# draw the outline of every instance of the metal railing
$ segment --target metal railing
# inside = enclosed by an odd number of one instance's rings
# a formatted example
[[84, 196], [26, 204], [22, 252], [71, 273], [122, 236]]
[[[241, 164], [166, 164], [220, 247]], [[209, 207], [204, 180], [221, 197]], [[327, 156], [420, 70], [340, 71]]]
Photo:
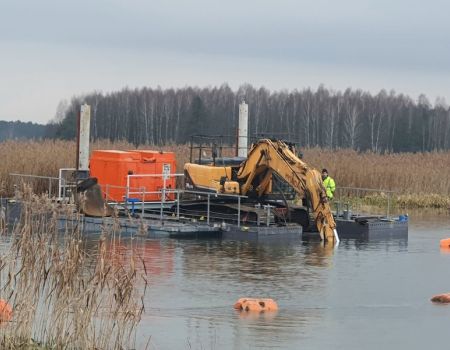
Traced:
[[[75, 168], [60, 168], [59, 170], [58, 193], [58, 200], [66, 200], [67, 198], [67, 193], [72, 193], [76, 188], [76, 181], [74, 177], [73, 178], [74, 173], [78, 170]], [[72, 181], [70, 181], [70, 177], [72, 177]]]
[[[133, 205], [140, 206], [141, 216], [144, 217], [146, 206], [146, 204], [151, 203], [159, 204], [159, 220], [162, 221], [169, 218], [164, 212], [166, 203], [172, 204], [176, 204], [176, 208], [175, 212], [177, 221], [181, 219], [180, 202], [181, 196], [185, 194], [198, 196], [199, 197], [206, 197], [207, 204], [206, 207], [206, 223], [210, 226], [212, 217], [211, 212], [211, 198], [227, 198], [236, 199], [237, 203], [237, 211], [236, 218], [237, 226], [241, 227], [241, 200], [249, 197], [232, 194], [226, 194], [207, 192], [179, 189], [173, 189], [165, 188], [155, 191], [146, 191], [145, 187], [133, 187], [121, 186], [105, 185], [105, 190], [104, 194], [107, 200], [109, 198], [108, 189], [111, 188], [116, 188], [123, 189], [124, 193], [137, 195], [142, 199], [138, 202], [134, 202]], [[155, 194], [160, 195], [162, 200], [160, 202], [148, 201], [145, 200], [146, 196]], [[124, 203], [110, 202], [116, 204], [122, 204], [127, 211], [129, 211], [129, 203], [128, 201], [129, 197], [124, 196]], [[174, 194], [177, 198], [172, 202], [168, 202], [164, 200], [168, 194]], [[268, 211], [267, 217], [269, 217], [270, 210], [273, 206], [264, 206]], [[271, 223], [267, 218], [267, 225]]]
[[[385, 209], [387, 218], [390, 218], [392, 202], [392, 197], [397, 192], [389, 190], [384, 190], [368, 188], [348, 187], [337, 187], [336, 190], [335, 200], [334, 202], [337, 207], [337, 214], [340, 215], [342, 205], [346, 206], [346, 211], [352, 210], [358, 215], [362, 210], [362, 206], [363, 202], [359, 200], [367, 196], [369, 194], [379, 193], [380, 195], [384, 195], [386, 199], [386, 207]], [[349, 200], [344, 201], [345, 197]]]
[[[185, 176], [182, 174], [137, 174], [135, 175], [128, 175], [127, 180], [128, 186], [104, 185], [102, 189], [102, 194], [107, 202], [114, 205], [122, 205], [124, 209], [129, 210], [130, 200], [130, 195], [137, 196], [140, 201], [133, 201], [131, 204], [133, 210], [135, 205], [140, 206], [141, 217], [144, 217], [146, 209], [146, 204], [151, 203], [159, 204], [159, 219], [162, 221], [169, 218], [164, 212], [166, 204], [172, 205], [176, 204], [176, 219], [180, 220], [181, 216], [180, 205], [180, 200], [182, 195], [193, 195], [199, 197], [206, 197], [206, 222], [209, 226], [212, 220], [220, 216], [212, 216], [211, 206], [212, 198], [222, 198], [235, 199], [237, 203], [237, 214], [228, 214], [221, 213], [220, 217], [223, 218], [230, 215], [229, 219], [234, 222], [236, 220], [237, 226], [241, 227], [241, 220], [242, 200], [249, 197], [235, 194], [227, 194], [180, 189], [176, 189], [166, 188], [166, 178], [175, 177]], [[66, 190], [69, 183], [64, 177], [57, 177], [45, 176], [11, 173], [10, 176], [17, 177], [25, 181], [25, 179], [33, 181], [42, 181], [47, 183], [47, 194], [49, 198], [54, 198], [58, 200], [62, 200], [66, 199]], [[144, 177], [163, 177], [163, 188], [156, 191], [147, 191], [145, 187], [133, 187], [129, 186], [131, 178], [142, 178]], [[122, 189], [125, 194], [122, 202], [118, 202], [110, 197], [110, 189]], [[270, 226], [271, 209], [274, 207], [270, 205], [263, 205], [264, 210], [267, 210], [266, 217], [266, 225]], [[153, 194], [160, 195], [161, 202], [150, 201], [146, 201], [146, 197]], [[172, 201], [165, 201], [168, 194], [174, 194], [176, 199]], [[58, 188], [58, 197], [52, 195]], [[58, 186], [52, 185], [53, 182], [58, 182]], [[257, 225], [261, 225], [258, 217]], [[70, 185], [76, 187], [76, 183]]]
[[[142, 192], [129, 192], [130, 187], [131, 189], [130, 184], [133, 179], [149, 178], [147, 177], [154, 178], [162, 178], [163, 180], [163, 186], [161, 190], [166, 190], [167, 180], [171, 178], [184, 177], [184, 174], [180, 173], [177, 174], [131, 174], [127, 175], [127, 184], [126, 189], [127, 187], [126, 197], [129, 198], [131, 194], [132, 195], [136, 194], [140, 194]], [[165, 195], [160, 198], [163, 200], [165, 199]], [[164, 194], [163, 192], [162, 195]]]
[[53, 177], [34, 175], [15, 173], [10, 173], [9, 176], [20, 178], [25, 184], [25, 182], [33, 187], [33, 190], [37, 192], [37, 193], [41, 193], [46, 192], [49, 198], [53, 198], [54, 197], [52, 192], [58, 190], [59, 186], [53, 184], [55, 183], [59, 184], [62, 180], [63, 184], [65, 180], [57, 177]]

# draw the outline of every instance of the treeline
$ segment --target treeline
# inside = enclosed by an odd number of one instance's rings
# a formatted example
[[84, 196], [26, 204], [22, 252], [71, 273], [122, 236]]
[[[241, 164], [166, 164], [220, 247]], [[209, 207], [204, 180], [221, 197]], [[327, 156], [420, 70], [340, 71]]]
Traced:
[[82, 103], [91, 104], [91, 135], [93, 139], [125, 140], [134, 144], [151, 144], [186, 143], [192, 134], [219, 135], [236, 135], [239, 103], [244, 99], [249, 105], [249, 135], [273, 135], [299, 142], [304, 147], [349, 148], [362, 151], [387, 152], [446, 150], [450, 148], [450, 111], [444, 100], [437, 100], [433, 106], [423, 94], [416, 101], [405, 95], [383, 90], [376, 94], [358, 90], [334, 91], [321, 86], [316, 90], [308, 89], [289, 91], [285, 90], [272, 92], [265, 88], [256, 88], [250, 85], [244, 85], [234, 92], [227, 84], [219, 87], [167, 89], [155, 88], [127, 89], [106, 94], [95, 92], [82, 97], [73, 98], [58, 121], [48, 127], [49, 136], [71, 140], [75, 135], [77, 114]]
[[30, 122], [12, 121], [0, 121], [0, 142], [5, 140], [12, 139], [31, 139], [42, 138], [46, 136], [47, 130], [47, 126]]

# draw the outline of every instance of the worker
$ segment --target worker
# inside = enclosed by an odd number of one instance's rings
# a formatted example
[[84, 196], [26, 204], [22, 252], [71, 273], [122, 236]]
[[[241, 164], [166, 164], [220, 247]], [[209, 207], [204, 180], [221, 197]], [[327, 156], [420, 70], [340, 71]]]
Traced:
[[329, 176], [328, 173], [327, 169], [323, 169], [322, 172], [322, 178], [324, 186], [326, 190], [326, 194], [329, 200], [332, 200], [334, 196], [334, 194], [336, 187], [334, 179]]

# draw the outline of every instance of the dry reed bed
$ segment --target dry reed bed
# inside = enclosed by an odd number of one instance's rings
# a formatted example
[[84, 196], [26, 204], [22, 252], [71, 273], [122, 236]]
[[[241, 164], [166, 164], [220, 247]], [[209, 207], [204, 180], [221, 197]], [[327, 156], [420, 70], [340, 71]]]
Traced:
[[[337, 186], [367, 188], [395, 191], [394, 204], [403, 207], [423, 207], [450, 208], [450, 158], [450, 152], [402, 153], [383, 155], [369, 152], [361, 153], [351, 150], [326, 150], [316, 148], [305, 150], [305, 161], [320, 169], [325, 167], [337, 182]], [[385, 197], [382, 193], [378, 198], [378, 202]]]
[[[314, 148], [303, 150], [305, 161], [319, 169], [325, 167], [335, 179], [338, 186], [359, 187], [380, 189], [397, 191], [399, 202], [405, 205], [422, 206], [448, 206], [450, 202], [450, 152], [414, 153], [388, 154], [382, 155], [374, 153], [359, 153], [349, 149], [335, 150]], [[0, 144], [0, 158], [2, 162], [0, 166], [0, 195], [12, 194], [13, 183], [8, 174], [14, 172], [52, 176], [57, 176], [58, 169], [64, 167], [72, 167], [75, 162], [75, 141], [47, 140], [43, 141], [7, 141]], [[148, 146], [142, 145], [139, 149], [158, 149], [176, 152], [178, 172], [182, 170], [183, 164], [189, 160], [189, 145]], [[103, 140], [92, 143], [92, 149], [107, 149], [130, 150], [135, 147], [127, 142], [111, 142]]]
[[[126, 263], [112, 251], [107, 243], [114, 230], [114, 224], [110, 231], [102, 233], [97, 247], [88, 253], [81, 238], [79, 218], [68, 208], [58, 208], [56, 204], [43, 197], [35, 196], [28, 188], [19, 200], [23, 203], [20, 218], [12, 233], [10, 247], [0, 259], [0, 296], [13, 306], [13, 320], [0, 326], [0, 348], [7, 349], [40, 348], [71, 349], [128, 349], [135, 348], [135, 332], [143, 311], [142, 298], [146, 288], [140, 283], [146, 279], [136, 267], [141, 260], [132, 253]], [[76, 222], [62, 229], [58, 228], [58, 217], [62, 212]]]

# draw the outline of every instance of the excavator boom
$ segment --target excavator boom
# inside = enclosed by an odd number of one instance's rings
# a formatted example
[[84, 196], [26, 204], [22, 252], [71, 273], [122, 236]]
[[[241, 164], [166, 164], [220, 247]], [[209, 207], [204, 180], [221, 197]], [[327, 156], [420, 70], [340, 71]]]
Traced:
[[316, 226], [322, 238], [328, 241], [338, 240], [336, 229], [336, 224], [333, 217], [320, 174], [317, 170], [309, 166], [295, 155], [288, 144], [279, 140], [261, 139], [252, 146], [245, 161], [237, 168], [208, 166], [189, 163], [185, 165], [186, 178], [194, 188], [223, 193], [258, 196], [259, 197], [270, 193], [272, 188], [272, 176], [274, 172], [290, 185], [302, 198], [306, 197], [311, 204]]
[[321, 177], [320, 173], [315, 169], [308, 166], [307, 164], [297, 157], [287, 144], [281, 141], [274, 141], [267, 139], [262, 139], [253, 145], [248, 154], [247, 160], [242, 165], [237, 175], [239, 181], [243, 181], [241, 188], [241, 194], [246, 195], [248, 191], [255, 189], [259, 194], [264, 192], [261, 186], [264, 182], [255, 181], [255, 177], [259, 174], [265, 171], [269, 173], [275, 172], [282, 178], [298, 193], [302, 196], [306, 195], [311, 204], [315, 222], [320, 234], [322, 238], [328, 241], [332, 241], [337, 238], [336, 225], [328, 201]]

